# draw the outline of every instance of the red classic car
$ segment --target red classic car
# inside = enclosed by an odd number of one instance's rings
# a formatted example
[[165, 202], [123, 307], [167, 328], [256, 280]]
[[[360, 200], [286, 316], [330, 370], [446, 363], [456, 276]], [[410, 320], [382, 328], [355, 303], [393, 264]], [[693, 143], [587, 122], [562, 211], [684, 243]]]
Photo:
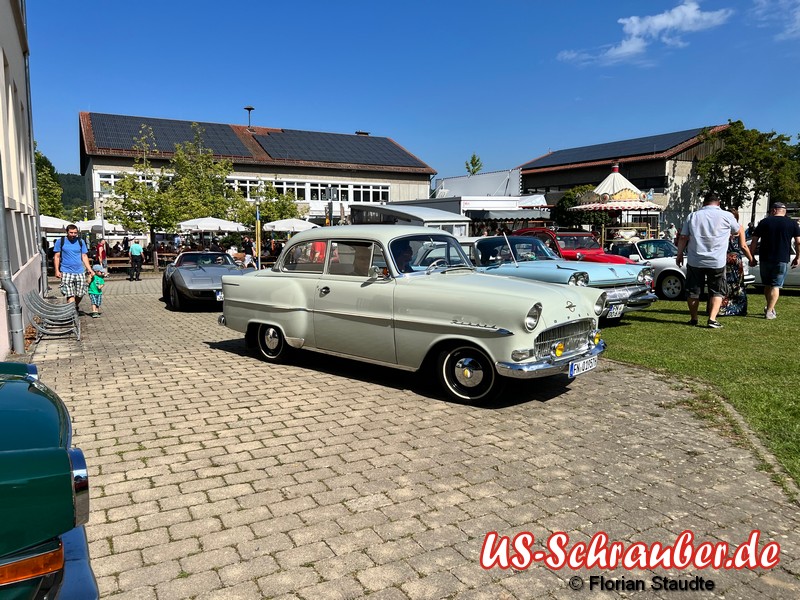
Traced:
[[570, 260], [581, 260], [592, 262], [622, 264], [629, 264], [633, 262], [625, 257], [604, 252], [599, 242], [591, 232], [583, 230], [562, 230], [556, 231], [543, 227], [521, 229], [514, 231], [514, 235], [532, 236], [540, 239], [563, 258]]

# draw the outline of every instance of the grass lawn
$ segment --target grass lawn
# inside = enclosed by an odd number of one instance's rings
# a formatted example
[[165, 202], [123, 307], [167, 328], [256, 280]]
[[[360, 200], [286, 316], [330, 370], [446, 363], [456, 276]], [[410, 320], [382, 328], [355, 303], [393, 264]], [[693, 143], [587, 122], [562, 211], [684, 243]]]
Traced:
[[[794, 343], [800, 339], [800, 291], [784, 290], [776, 308], [778, 318], [769, 322], [763, 317], [764, 298], [762, 293], [751, 288], [748, 295], [750, 315], [743, 317], [720, 317], [724, 329], [715, 330], [688, 326], [688, 309], [684, 301], [658, 301], [650, 309], [627, 314], [619, 325], [604, 327], [603, 336], [609, 345], [605, 356], [614, 360], [635, 364], [677, 376], [700, 380], [708, 384], [734, 407], [783, 465], [796, 482], [800, 484], [800, 355], [795, 353]], [[704, 325], [707, 319], [702, 315], [706, 303], [701, 303], [700, 325]]]

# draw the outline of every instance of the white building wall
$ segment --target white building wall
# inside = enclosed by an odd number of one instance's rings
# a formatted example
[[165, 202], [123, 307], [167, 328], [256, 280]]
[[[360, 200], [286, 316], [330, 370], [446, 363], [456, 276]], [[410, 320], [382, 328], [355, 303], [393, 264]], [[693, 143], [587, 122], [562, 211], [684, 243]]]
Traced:
[[[18, 0], [0, 0], [0, 83], [0, 169], [2, 173], [2, 208], [5, 212], [6, 230], [1, 233], [8, 248], [12, 280], [22, 298], [27, 291], [39, 289], [41, 266], [33, 190], [33, 174], [28, 106], [29, 88], [25, 58], [27, 47], [27, 32], [21, 5]], [[11, 348], [6, 292], [0, 289], [0, 357], [5, 357]]]

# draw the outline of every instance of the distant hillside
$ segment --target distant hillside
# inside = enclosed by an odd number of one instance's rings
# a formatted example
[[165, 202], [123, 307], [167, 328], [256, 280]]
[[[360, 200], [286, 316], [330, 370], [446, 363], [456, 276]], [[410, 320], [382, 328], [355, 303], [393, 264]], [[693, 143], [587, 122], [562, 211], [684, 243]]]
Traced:
[[88, 196], [84, 177], [76, 174], [63, 174], [59, 173], [58, 178], [59, 182], [63, 189], [62, 196], [62, 204], [67, 211], [78, 206], [84, 206], [90, 203]]

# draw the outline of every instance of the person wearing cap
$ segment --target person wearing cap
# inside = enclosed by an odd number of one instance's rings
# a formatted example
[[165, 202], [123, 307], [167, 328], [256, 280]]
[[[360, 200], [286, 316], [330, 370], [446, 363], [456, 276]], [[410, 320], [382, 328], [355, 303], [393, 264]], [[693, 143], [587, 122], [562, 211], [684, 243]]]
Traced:
[[88, 277], [88, 292], [92, 306], [91, 318], [98, 318], [102, 315], [99, 310], [102, 303], [102, 291], [105, 281], [105, 272], [101, 264], [96, 264], [92, 266], [93, 271]]
[[689, 215], [683, 225], [677, 246], [676, 265], [682, 268], [686, 249], [686, 276], [687, 302], [690, 314], [689, 325], [698, 326], [698, 310], [701, 293], [707, 283], [709, 292], [708, 309], [709, 318], [707, 324], [709, 328], [721, 329], [723, 325], [716, 320], [723, 300], [727, 292], [726, 275], [727, 250], [730, 236], [738, 233], [740, 226], [731, 213], [721, 210], [719, 197], [714, 193], [709, 193], [705, 196], [703, 207]]
[[772, 320], [777, 318], [775, 307], [789, 267], [792, 238], [795, 245], [795, 255], [791, 263], [791, 269], [797, 268], [800, 257], [800, 225], [792, 219], [786, 216], [786, 205], [781, 202], [774, 202], [771, 206], [769, 215], [758, 223], [750, 242], [750, 251], [754, 258], [750, 266], [757, 266], [760, 262], [760, 271], [766, 303], [764, 310], [765, 319]]

